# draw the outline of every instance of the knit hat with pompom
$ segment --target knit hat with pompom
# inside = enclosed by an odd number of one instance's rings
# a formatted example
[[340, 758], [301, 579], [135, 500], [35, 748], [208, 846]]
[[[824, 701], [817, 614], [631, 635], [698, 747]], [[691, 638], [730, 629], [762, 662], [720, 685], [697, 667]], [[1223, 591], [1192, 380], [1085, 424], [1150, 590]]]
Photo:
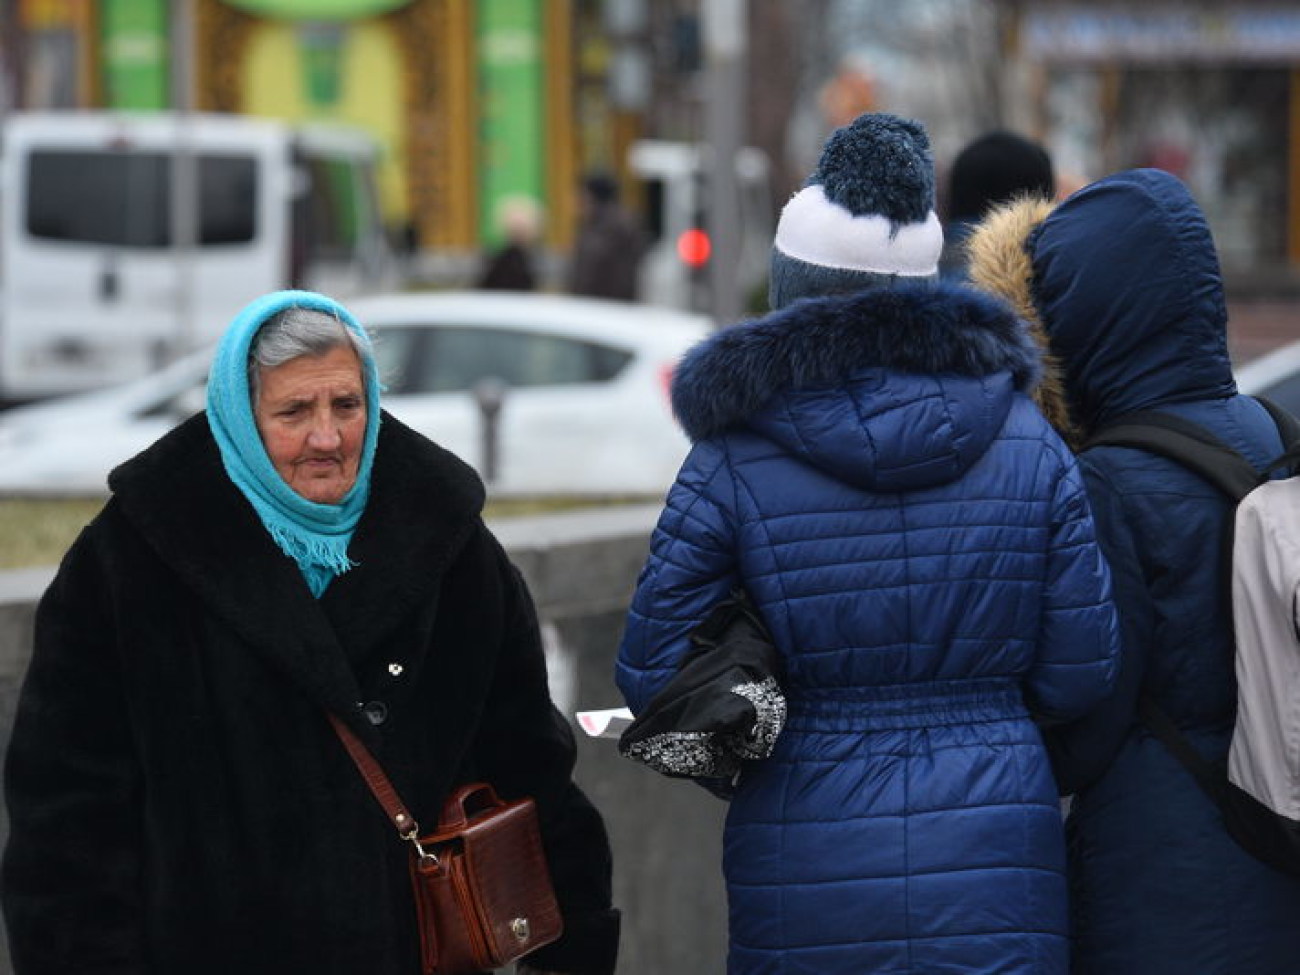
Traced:
[[780, 308], [799, 298], [853, 292], [892, 284], [899, 280], [935, 280], [944, 236], [934, 208], [935, 190], [934, 164], [927, 134], [919, 122], [884, 113], [867, 113], [833, 132], [824, 145], [817, 168], [781, 211], [772, 252], [769, 297], [772, 308]]

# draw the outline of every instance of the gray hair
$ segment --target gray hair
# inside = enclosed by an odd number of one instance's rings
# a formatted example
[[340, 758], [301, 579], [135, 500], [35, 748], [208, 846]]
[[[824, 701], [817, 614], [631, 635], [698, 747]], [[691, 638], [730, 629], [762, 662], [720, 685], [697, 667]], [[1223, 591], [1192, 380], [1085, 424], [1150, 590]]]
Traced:
[[345, 325], [338, 317], [325, 311], [292, 305], [269, 317], [258, 330], [250, 346], [247, 369], [251, 402], [256, 406], [260, 392], [260, 375], [262, 370], [276, 367], [303, 356], [322, 356], [336, 348], [350, 346], [362, 361], [369, 352], [365, 341]]

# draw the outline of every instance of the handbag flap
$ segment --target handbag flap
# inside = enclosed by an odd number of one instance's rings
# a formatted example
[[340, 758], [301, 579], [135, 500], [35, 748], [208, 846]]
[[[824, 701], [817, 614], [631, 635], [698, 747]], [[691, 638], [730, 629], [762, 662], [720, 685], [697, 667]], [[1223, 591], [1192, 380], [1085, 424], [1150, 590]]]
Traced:
[[464, 822], [443, 827], [419, 841], [422, 847], [437, 855], [464, 884], [495, 958], [512, 959], [560, 938], [564, 925], [552, 888], [537, 819], [535, 803], [529, 798], [504, 802], [493, 796], [496, 804], [484, 809], [466, 809]]

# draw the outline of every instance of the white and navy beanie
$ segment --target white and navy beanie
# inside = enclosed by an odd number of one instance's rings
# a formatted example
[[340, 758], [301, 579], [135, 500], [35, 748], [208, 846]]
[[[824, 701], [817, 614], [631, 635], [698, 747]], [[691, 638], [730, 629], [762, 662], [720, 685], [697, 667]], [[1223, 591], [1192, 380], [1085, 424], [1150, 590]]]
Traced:
[[936, 280], [944, 236], [934, 208], [935, 186], [934, 166], [927, 134], [919, 122], [884, 113], [867, 113], [832, 133], [824, 146], [817, 168], [783, 209], [777, 227], [772, 254], [769, 300], [775, 310], [799, 298], [858, 291], [904, 280]]

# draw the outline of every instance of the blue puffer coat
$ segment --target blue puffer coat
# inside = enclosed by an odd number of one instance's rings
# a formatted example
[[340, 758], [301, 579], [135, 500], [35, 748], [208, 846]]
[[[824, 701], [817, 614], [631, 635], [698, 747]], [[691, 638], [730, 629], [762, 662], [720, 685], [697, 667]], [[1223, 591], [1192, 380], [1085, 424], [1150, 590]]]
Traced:
[[[1208, 758], [1225, 761], [1236, 704], [1228, 615], [1220, 585], [1220, 541], [1230, 504], [1206, 482], [1171, 462], [1135, 449], [1107, 447], [1088, 450], [1081, 460], [1100, 539], [1113, 571], [1125, 645], [1119, 688], [1101, 710], [1050, 735], [1063, 787], [1076, 793], [1068, 823], [1077, 939], [1073, 971], [1079, 975], [1289, 975], [1300, 971], [1300, 884], [1255, 862], [1231, 841], [1216, 810], [1170, 753], [1134, 717], [1139, 688], [1146, 688]], [[1258, 402], [1236, 394], [1226, 343], [1226, 311], [1217, 260], [1206, 220], [1181, 183], [1163, 172], [1140, 170], [1111, 176], [1077, 193], [1056, 209], [1028, 239], [1034, 297], [1053, 350], [1064, 366], [1066, 391], [1077, 422], [1088, 431], [1131, 411], [1158, 408], [1198, 421], [1259, 465], [1281, 452], [1276, 428]], [[1024, 254], [1023, 239], [1003, 242], [1008, 250]]]
[[668, 681], [687, 648], [687, 633], [735, 583], [744, 584], [769, 624], [783, 659], [790, 717], [774, 754], [744, 774], [729, 813], [724, 844], [733, 973], [1063, 973], [1066, 968], [1065, 854], [1056, 790], [1032, 713], [1061, 720], [1097, 704], [1111, 684], [1119, 635], [1076, 461], [1024, 393], [1037, 378], [1038, 354], [1023, 325], [1001, 304], [963, 287], [877, 291], [796, 303], [761, 320], [724, 330], [689, 352], [674, 382], [674, 406], [695, 444], [669, 494], [632, 604], [617, 666], [617, 683], [636, 712]]

